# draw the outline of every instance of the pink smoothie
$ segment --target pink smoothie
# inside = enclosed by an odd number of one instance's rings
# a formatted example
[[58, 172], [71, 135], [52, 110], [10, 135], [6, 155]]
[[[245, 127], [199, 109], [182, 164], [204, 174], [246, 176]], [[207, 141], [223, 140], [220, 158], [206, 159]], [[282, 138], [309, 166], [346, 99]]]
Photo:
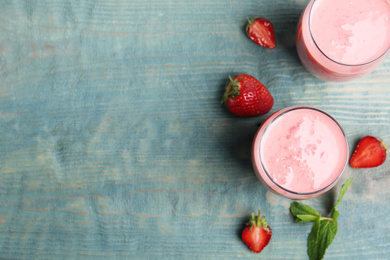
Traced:
[[319, 195], [328, 190], [334, 185], [343, 171], [348, 160], [348, 145], [343, 131], [339, 125], [334, 119], [324, 112], [315, 108], [305, 107], [291, 107], [275, 113], [265, 122], [259, 130], [254, 142], [253, 151], [253, 162], [255, 170], [259, 178], [272, 190], [286, 197], [294, 199], [305, 199]]
[[343, 81], [357, 78], [370, 72], [384, 60], [390, 47], [390, 4], [388, 0], [311, 0], [302, 15], [297, 32], [297, 50], [303, 64], [313, 74], [325, 80]]

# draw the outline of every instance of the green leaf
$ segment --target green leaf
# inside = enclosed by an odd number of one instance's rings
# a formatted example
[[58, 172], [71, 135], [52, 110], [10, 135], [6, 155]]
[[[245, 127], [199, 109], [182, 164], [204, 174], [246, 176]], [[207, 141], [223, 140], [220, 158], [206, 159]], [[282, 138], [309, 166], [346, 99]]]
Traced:
[[320, 228], [321, 221], [319, 220], [318, 220], [314, 222], [311, 232], [309, 235], [308, 240], [308, 248], [310, 248], [309, 246], [309, 242], [312, 243], [317, 243], [318, 239], [318, 236]]
[[335, 210], [343, 198], [348, 189], [348, 188], [352, 182], [353, 180], [353, 178], [349, 179], [343, 184], [343, 185], [340, 191], [340, 193], [339, 197], [334, 206], [334, 208]]
[[292, 204], [291, 202], [290, 208], [291, 212], [296, 218], [295, 222], [297, 223], [308, 222], [314, 222], [320, 219], [321, 217], [320, 213], [308, 206], [304, 205], [301, 204], [297, 202], [293, 202]]
[[335, 209], [333, 209], [331, 216], [332, 220], [333, 219], [336, 223], [339, 216], [339, 211]]
[[338, 222], [339, 212], [336, 207], [339, 205], [353, 180], [352, 178], [345, 182], [340, 191], [339, 197], [335, 204], [330, 217], [323, 217], [315, 210], [308, 206], [302, 205], [296, 202], [293, 202], [290, 207], [291, 212], [296, 218], [296, 222], [300, 223], [303, 222], [314, 222], [311, 232], [308, 237], [308, 241], [307, 243], [308, 249], [308, 253], [310, 260], [320, 260], [324, 258], [327, 249], [333, 241], [337, 233], [338, 229]]
[[[330, 245], [334, 239], [337, 233], [338, 225], [337, 221], [330, 221], [325, 220], [319, 221], [319, 225], [317, 233], [317, 238], [315, 241], [315, 235], [310, 234], [308, 240], [308, 253], [310, 260], [320, 260], [324, 258], [327, 249]], [[314, 224], [312, 231], [313, 233]]]
[[317, 222], [315, 221], [320, 220], [320, 217], [315, 215], [303, 215], [299, 214], [301, 215], [296, 215], [296, 218], [299, 219], [299, 223], [306, 222]]

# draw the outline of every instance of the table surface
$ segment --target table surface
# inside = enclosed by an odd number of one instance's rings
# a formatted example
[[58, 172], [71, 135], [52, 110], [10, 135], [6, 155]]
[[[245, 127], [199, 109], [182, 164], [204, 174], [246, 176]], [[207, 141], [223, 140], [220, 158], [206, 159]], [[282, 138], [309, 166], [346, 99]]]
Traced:
[[[220, 0], [120, 1], [29, 1], [11, 0], [0, 2], [0, 257], [8, 259], [34, 258], [43, 259], [95, 258], [168, 259], [308, 259], [306, 241], [312, 224], [296, 224], [288, 209], [292, 201], [270, 193], [257, 179], [251, 166], [250, 149], [255, 132], [266, 117], [238, 118], [227, 112], [220, 102], [227, 76], [242, 73], [252, 74], [267, 86], [276, 101], [271, 112], [293, 105], [310, 105], [325, 110], [336, 118], [344, 128], [352, 148], [364, 135], [375, 135], [390, 144], [390, 57], [369, 76], [347, 83], [324, 82], [311, 76], [302, 66], [297, 56], [294, 39], [296, 24], [307, 0], [224, 1]], [[390, 259], [390, 164], [389, 160], [378, 168], [353, 170], [349, 166], [337, 186], [325, 195], [302, 202], [328, 215], [342, 183], [353, 176], [354, 181], [340, 206], [339, 231], [333, 243], [328, 249], [325, 259]], [[252, 254], [240, 238], [241, 231], [251, 212], [260, 209], [273, 229], [271, 244], [259, 255]], [[279, 47], [271, 51], [258, 46], [245, 37], [246, 17], [263, 16], [273, 22]]]

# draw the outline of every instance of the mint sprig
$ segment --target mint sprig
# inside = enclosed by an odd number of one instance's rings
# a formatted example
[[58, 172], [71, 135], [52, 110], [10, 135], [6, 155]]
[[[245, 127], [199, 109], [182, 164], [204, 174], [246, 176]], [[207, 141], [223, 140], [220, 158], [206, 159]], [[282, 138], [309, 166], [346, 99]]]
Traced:
[[329, 217], [324, 217], [319, 213], [315, 210], [308, 206], [295, 202], [291, 203], [290, 209], [292, 214], [296, 217], [295, 222], [297, 223], [310, 222], [314, 223], [311, 231], [308, 237], [308, 253], [310, 260], [320, 260], [324, 258], [326, 250], [330, 245], [334, 239], [337, 233], [338, 227], [337, 220], [339, 216], [339, 212], [337, 208], [344, 196], [353, 180], [353, 177], [345, 182], [340, 191], [339, 197], [335, 204]]

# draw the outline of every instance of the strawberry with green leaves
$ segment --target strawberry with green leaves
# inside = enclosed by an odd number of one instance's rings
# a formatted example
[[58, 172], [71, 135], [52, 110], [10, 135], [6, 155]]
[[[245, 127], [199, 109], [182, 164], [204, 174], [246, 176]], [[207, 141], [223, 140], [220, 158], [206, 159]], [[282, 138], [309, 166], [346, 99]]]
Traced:
[[269, 91], [262, 83], [252, 76], [245, 74], [241, 74], [233, 78], [229, 77], [229, 79], [225, 87], [225, 92], [222, 99], [221, 103], [225, 105], [233, 114], [243, 117], [256, 116], [263, 115], [267, 113], [272, 109], [274, 102], [273, 98]]
[[272, 235], [272, 231], [270, 227], [267, 223], [264, 216], [260, 216], [260, 209], [257, 217], [253, 211], [250, 220], [246, 225], [242, 233], [242, 239], [247, 246], [255, 253], [260, 253], [269, 243], [271, 239]]
[[385, 162], [387, 153], [387, 145], [383, 141], [376, 138], [372, 136], [366, 136], [360, 140], [350, 160], [350, 164], [352, 168], [370, 168], [379, 166]]

